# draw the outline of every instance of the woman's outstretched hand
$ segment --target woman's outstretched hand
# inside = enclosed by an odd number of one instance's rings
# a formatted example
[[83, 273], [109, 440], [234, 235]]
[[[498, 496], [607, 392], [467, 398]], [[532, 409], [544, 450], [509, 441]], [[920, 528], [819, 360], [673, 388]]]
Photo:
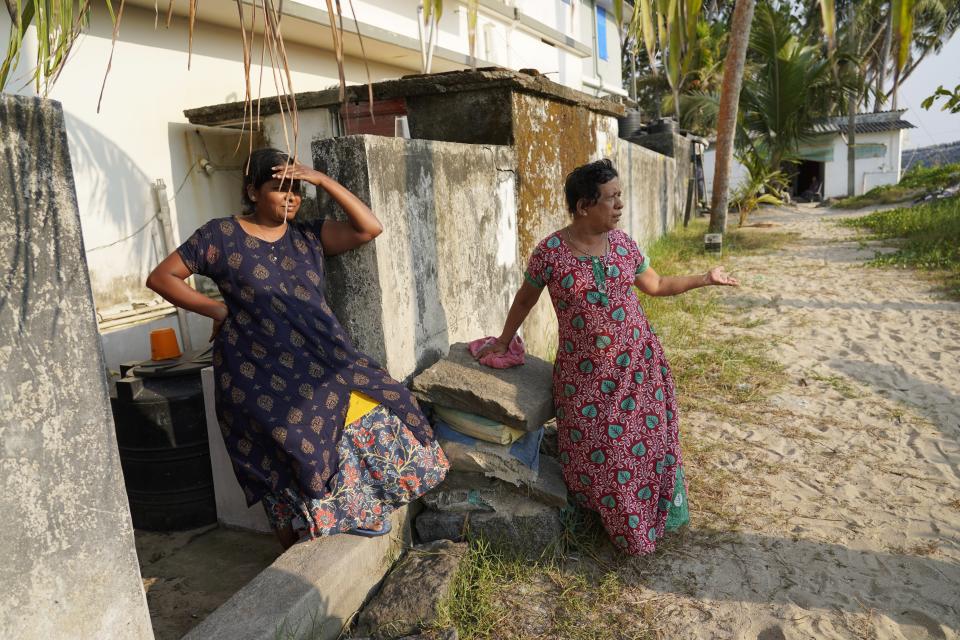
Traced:
[[723, 267], [718, 266], [713, 268], [704, 276], [704, 280], [707, 285], [732, 286], [739, 286], [740, 282], [735, 278], [726, 273]]

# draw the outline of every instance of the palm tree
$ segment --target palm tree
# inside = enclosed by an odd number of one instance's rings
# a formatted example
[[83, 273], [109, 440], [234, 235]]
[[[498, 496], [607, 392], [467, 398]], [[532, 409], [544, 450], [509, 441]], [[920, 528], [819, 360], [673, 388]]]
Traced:
[[[734, 150], [734, 141], [738, 126], [738, 111], [754, 8], [754, 0], [737, 0], [733, 14], [717, 121], [716, 161], [712, 194], [710, 227], [710, 233], [723, 233], [726, 227], [729, 198], [729, 172]], [[836, 27], [834, 0], [819, 0], [823, 32], [831, 52], [834, 47]], [[790, 129], [796, 130], [802, 120], [801, 114], [776, 113], [773, 117], [779, 122], [783, 115], [782, 123]], [[761, 92], [761, 97], [768, 97], [773, 103], [793, 92], [792, 82], [783, 82], [782, 90]], [[794, 45], [790, 49], [798, 65], [810, 60], [808, 53]], [[770, 42], [765, 45], [771, 52], [777, 46], [778, 42]], [[785, 148], [779, 143], [770, 147], [772, 151]], [[758, 125], [767, 116], [756, 119]], [[791, 65], [795, 73], [801, 72]]]
[[724, 233], [726, 228], [730, 165], [733, 158], [733, 146], [737, 123], [737, 115], [751, 25], [754, 11], [754, 0], [736, 0], [730, 32], [729, 44], [723, 78], [717, 126], [716, 162], [712, 195], [711, 214], [709, 229], [711, 233]]
[[743, 132], [750, 142], [749, 146], [761, 155], [769, 172], [779, 171], [784, 163], [794, 158], [800, 144], [809, 138], [814, 119], [818, 114], [810, 108], [810, 96], [832, 91], [833, 86], [829, 61], [823, 56], [819, 47], [806, 43], [804, 36], [793, 33], [788, 17], [765, 0], [757, 8], [748, 50], [750, 60], [740, 98]]
[[614, 14], [620, 29], [622, 47], [627, 53], [631, 71], [630, 80], [632, 98], [636, 100], [636, 64], [640, 47], [644, 47], [651, 74], [655, 77], [659, 77], [658, 60], [672, 97], [669, 105], [679, 121], [680, 117], [680, 96], [697, 60], [699, 26], [703, 0], [635, 0], [628, 21], [623, 0], [613, 0]]

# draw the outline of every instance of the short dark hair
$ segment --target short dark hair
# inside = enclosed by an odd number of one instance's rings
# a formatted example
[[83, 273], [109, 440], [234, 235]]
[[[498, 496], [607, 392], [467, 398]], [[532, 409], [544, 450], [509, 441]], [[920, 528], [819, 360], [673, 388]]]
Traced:
[[245, 211], [252, 211], [255, 207], [248, 194], [248, 187], [253, 186], [254, 190], [258, 190], [265, 183], [273, 179], [273, 167], [288, 164], [292, 161], [288, 154], [274, 148], [261, 148], [253, 151], [244, 165], [245, 169], [242, 186], [242, 202]]
[[596, 204], [600, 196], [599, 186], [619, 176], [610, 159], [603, 159], [577, 167], [567, 175], [564, 188], [569, 213], [575, 214], [580, 200], [586, 200], [589, 205]]

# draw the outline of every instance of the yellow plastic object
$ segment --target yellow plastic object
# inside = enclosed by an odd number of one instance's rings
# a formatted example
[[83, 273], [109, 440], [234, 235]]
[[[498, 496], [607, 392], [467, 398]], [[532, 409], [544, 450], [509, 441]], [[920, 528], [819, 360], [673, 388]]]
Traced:
[[182, 353], [180, 349], [176, 333], [172, 328], [157, 329], [150, 332], [151, 360], [166, 360], [180, 357]]
[[434, 406], [434, 412], [451, 427], [461, 433], [485, 441], [503, 445], [511, 444], [524, 436], [525, 432], [477, 415], [448, 407]]
[[361, 418], [379, 405], [379, 403], [363, 393], [355, 390], [351, 392], [349, 404], [345, 420], [345, 425], [348, 425]]

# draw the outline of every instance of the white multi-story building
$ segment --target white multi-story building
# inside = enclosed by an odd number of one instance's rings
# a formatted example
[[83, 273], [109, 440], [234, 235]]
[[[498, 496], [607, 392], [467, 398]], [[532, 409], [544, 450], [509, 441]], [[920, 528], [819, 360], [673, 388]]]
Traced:
[[[182, 114], [185, 109], [243, 99], [245, 87], [237, 4], [223, 0], [199, 3], [188, 72], [187, 3], [175, 2], [171, 27], [165, 28], [164, 2], [158, 15], [153, 0], [127, 0], [99, 114], [98, 97], [110, 55], [113, 26], [102, 4], [94, 3], [90, 25], [73, 50], [70, 61], [49, 96], [63, 104], [90, 274], [108, 364], [114, 369], [120, 361], [146, 357], [149, 330], [177, 324], [174, 310], [142, 286], [148, 272], [205, 219], [231, 213], [215, 203], [239, 201], [239, 186], [234, 169], [242, 162], [245, 144], [236, 152], [238, 131], [191, 126]], [[622, 96], [620, 41], [609, 0], [479, 0], [475, 64], [515, 69], [533, 68], [564, 85], [597, 96]], [[374, 82], [422, 72], [417, 0], [354, 0], [356, 23], [344, 2], [345, 72], [347, 83], [366, 83], [367, 69]], [[284, 0], [282, 24], [294, 92], [325, 89], [339, 82], [325, 0]], [[470, 56], [466, 2], [447, 0], [439, 24], [431, 71], [438, 72], [467, 68], [474, 62]], [[37, 42], [28, 38], [21, 63], [5, 90], [30, 95], [29, 64]], [[253, 91], [269, 97], [279, 93], [270, 68], [253, 67]], [[204, 344], [209, 328], [204, 318], [191, 317], [189, 333], [195, 345]], [[8, 32], [9, 17], [0, 11], [0, 32]], [[162, 222], [167, 209], [171, 223], [165, 234]], [[261, 60], [259, 37], [254, 52], [254, 62]], [[361, 57], [358, 30], [362, 37], [367, 62]]]

